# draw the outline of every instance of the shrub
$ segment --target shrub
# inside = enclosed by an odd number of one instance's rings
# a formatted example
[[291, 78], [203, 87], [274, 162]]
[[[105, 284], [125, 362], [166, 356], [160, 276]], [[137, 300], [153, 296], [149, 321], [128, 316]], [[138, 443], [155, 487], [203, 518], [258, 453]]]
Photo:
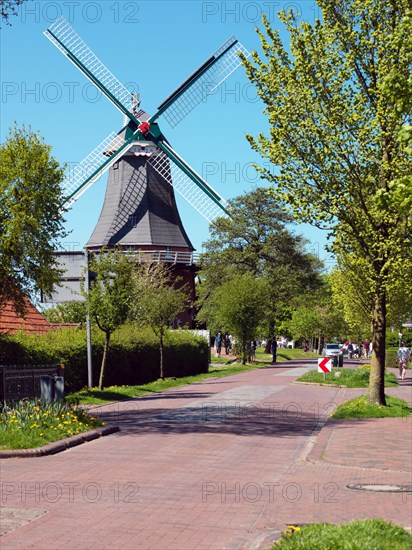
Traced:
[[[41, 335], [29, 335], [21, 333], [13, 336], [3, 337], [1, 343], [0, 364], [20, 364], [31, 365], [64, 363], [65, 393], [77, 391], [87, 384], [87, 355], [86, 332], [82, 329], [61, 329]], [[109, 353], [104, 385], [136, 385], [150, 382], [158, 379], [160, 370], [158, 341], [151, 329], [139, 329], [132, 325], [126, 325], [113, 334], [111, 347]], [[207, 341], [184, 330], [168, 332], [165, 342], [165, 377], [177, 377], [193, 375], [208, 371], [209, 350]], [[100, 331], [92, 331], [93, 365], [93, 381], [97, 381], [103, 352], [104, 336]]]
[[385, 357], [385, 368], [395, 368], [398, 366], [397, 363], [397, 350], [392, 350], [388, 349], [390, 350], [386, 350]]

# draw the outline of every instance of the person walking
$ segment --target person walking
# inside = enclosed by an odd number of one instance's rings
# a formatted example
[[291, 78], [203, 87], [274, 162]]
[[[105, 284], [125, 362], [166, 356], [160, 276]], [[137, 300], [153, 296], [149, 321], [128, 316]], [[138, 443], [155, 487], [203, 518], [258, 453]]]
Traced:
[[410, 350], [406, 347], [404, 343], [402, 342], [398, 350], [397, 355], [397, 360], [399, 367], [399, 379], [404, 380], [405, 378], [407, 362], [408, 362], [410, 354]]
[[216, 353], [217, 357], [220, 357], [222, 346], [222, 336], [221, 332], [218, 332], [215, 339], [215, 343]]
[[272, 363], [275, 364], [277, 359], [277, 341], [275, 337], [272, 340], [271, 345]]

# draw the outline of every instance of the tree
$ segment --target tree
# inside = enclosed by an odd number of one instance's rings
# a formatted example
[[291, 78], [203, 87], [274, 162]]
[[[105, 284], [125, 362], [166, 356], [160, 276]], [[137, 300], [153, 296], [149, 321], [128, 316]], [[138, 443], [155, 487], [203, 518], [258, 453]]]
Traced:
[[265, 297], [267, 293], [267, 285], [265, 280], [250, 273], [236, 274], [214, 289], [198, 314], [199, 319], [206, 322], [213, 330], [217, 330], [224, 326], [235, 338], [242, 357], [242, 363], [246, 364], [251, 341], [256, 337], [256, 331], [264, 316], [265, 310]]
[[59, 242], [66, 234], [63, 228], [64, 202], [61, 187], [61, 183], [64, 177], [64, 170], [51, 154], [51, 147], [45, 143], [39, 135], [24, 127], [20, 129], [15, 125], [5, 142], [0, 145], [0, 308], [8, 301], [12, 301], [16, 311], [23, 315], [25, 310], [24, 296], [42, 290], [49, 294], [61, 276], [57, 265], [55, 255]]
[[13, 16], [17, 15], [17, 10], [19, 6], [23, 4], [26, 0], [0, 0], [0, 9], [2, 18], [2, 22], [8, 24], [6, 25], [11, 25], [9, 18]]
[[288, 324], [290, 333], [292, 334], [292, 338], [295, 340], [302, 338], [307, 342], [311, 340], [313, 336], [320, 333], [321, 319], [319, 313], [312, 307], [302, 306], [294, 309], [290, 320]]
[[412, 40], [410, 0], [393, 0], [386, 2], [375, 0], [318, 0], [324, 18], [322, 22], [297, 24], [292, 13], [281, 12], [280, 17], [290, 34], [290, 54], [286, 51], [277, 32], [271, 29], [268, 21], [264, 20], [266, 35], [259, 31], [264, 58], [254, 53], [251, 61], [243, 59], [249, 79], [256, 85], [270, 123], [270, 138], [261, 134], [256, 138], [247, 136], [252, 148], [281, 169], [277, 174], [261, 168], [262, 176], [272, 182], [273, 195], [281, 204], [288, 205], [296, 219], [329, 229], [332, 240], [330, 248], [336, 255], [349, 253], [367, 262], [370, 267], [367, 276], [372, 304], [370, 312], [373, 350], [368, 401], [385, 406], [384, 380], [388, 285], [411, 253], [412, 218], [395, 197], [404, 181], [411, 173], [412, 162], [406, 151], [408, 143], [399, 138], [411, 120], [412, 92], [411, 78]]
[[209, 295], [215, 288], [239, 273], [251, 273], [268, 281], [264, 303], [266, 307], [266, 327], [263, 329], [269, 340], [274, 337], [276, 324], [282, 304], [289, 301], [304, 290], [315, 288], [320, 285], [319, 272], [322, 264], [312, 255], [305, 251], [306, 240], [302, 236], [294, 234], [290, 227], [292, 219], [286, 212], [282, 211], [270, 193], [264, 188], [258, 188], [229, 202], [228, 210], [231, 216], [219, 218], [211, 224], [211, 238], [204, 245], [205, 251], [201, 258], [200, 278], [202, 282], [198, 289], [200, 306], [209, 299]]
[[84, 324], [86, 321], [86, 306], [85, 302], [77, 301], [72, 301], [59, 304], [53, 307], [44, 310], [42, 313], [47, 320], [51, 323], [57, 324], [62, 323], [75, 323]]
[[98, 327], [105, 335], [105, 341], [98, 386], [101, 391], [103, 387], [104, 377], [111, 336], [114, 331], [127, 321], [133, 298], [133, 277], [134, 263], [130, 257], [120, 250], [103, 248], [99, 254], [91, 256], [89, 263], [89, 270], [94, 273], [95, 279], [91, 284], [88, 292], [83, 289], [83, 294], [86, 300], [90, 315], [95, 321]]
[[322, 277], [322, 284], [320, 288], [313, 292], [307, 293], [292, 301], [291, 306], [292, 313], [290, 320], [285, 323], [294, 339], [303, 338], [307, 341], [312, 340], [311, 348], [315, 345], [315, 340], [317, 339], [318, 352], [320, 353], [326, 341], [336, 337], [342, 340], [347, 338], [350, 329], [344, 320], [341, 309], [336, 304], [333, 300], [333, 295], [330, 275], [327, 274]]
[[132, 314], [135, 320], [141, 324], [150, 326], [155, 333], [159, 340], [160, 366], [160, 378], [164, 380], [164, 341], [166, 333], [171, 321], [182, 311], [188, 303], [188, 290], [185, 284], [177, 289], [175, 284], [179, 284], [179, 279], [173, 279], [169, 268], [165, 264], [159, 263], [142, 263], [137, 269], [134, 274], [134, 294], [136, 298], [133, 303]]
[[[373, 306], [373, 297], [370, 292], [369, 274], [370, 266], [364, 258], [357, 258], [349, 254], [339, 254], [338, 264], [332, 271], [330, 275], [333, 293], [333, 299], [337, 307], [343, 312], [346, 322], [354, 330], [356, 335], [366, 334], [370, 333], [370, 312]], [[412, 310], [412, 262], [406, 258], [402, 264], [397, 266], [400, 270], [392, 271], [387, 282], [387, 325], [394, 325], [401, 329], [401, 325], [410, 317]]]

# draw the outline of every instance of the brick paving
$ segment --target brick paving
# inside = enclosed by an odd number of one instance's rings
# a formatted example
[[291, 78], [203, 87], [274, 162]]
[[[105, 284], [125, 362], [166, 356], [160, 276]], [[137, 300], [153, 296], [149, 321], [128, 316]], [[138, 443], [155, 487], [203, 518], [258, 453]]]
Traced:
[[[2, 503], [8, 516], [25, 518], [10, 522], [10, 531], [1, 538], [1, 550], [96, 549], [266, 549], [287, 525], [319, 521], [342, 522], [357, 518], [384, 517], [411, 530], [412, 494], [357, 491], [346, 487], [351, 484], [382, 484], [411, 485], [411, 418], [356, 420], [327, 420], [334, 406], [365, 391], [333, 387], [292, 384], [297, 375], [315, 363], [296, 361], [268, 368], [204, 382], [94, 409], [103, 418], [118, 425], [121, 431], [54, 455], [35, 458], [11, 458], [1, 461]], [[397, 388], [389, 388], [387, 392], [412, 402], [410, 377]]]

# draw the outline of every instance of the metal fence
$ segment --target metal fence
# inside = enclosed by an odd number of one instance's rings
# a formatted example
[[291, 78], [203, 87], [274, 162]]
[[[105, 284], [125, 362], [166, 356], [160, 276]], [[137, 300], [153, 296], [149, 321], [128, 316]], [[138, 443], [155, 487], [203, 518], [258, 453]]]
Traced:
[[55, 364], [53, 365], [0, 365], [0, 400], [7, 402], [16, 401], [25, 398], [41, 398], [41, 386], [40, 382], [42, 377], [47, 375], [53, 377], [58, 376], [62, 376], [62, 364]]

